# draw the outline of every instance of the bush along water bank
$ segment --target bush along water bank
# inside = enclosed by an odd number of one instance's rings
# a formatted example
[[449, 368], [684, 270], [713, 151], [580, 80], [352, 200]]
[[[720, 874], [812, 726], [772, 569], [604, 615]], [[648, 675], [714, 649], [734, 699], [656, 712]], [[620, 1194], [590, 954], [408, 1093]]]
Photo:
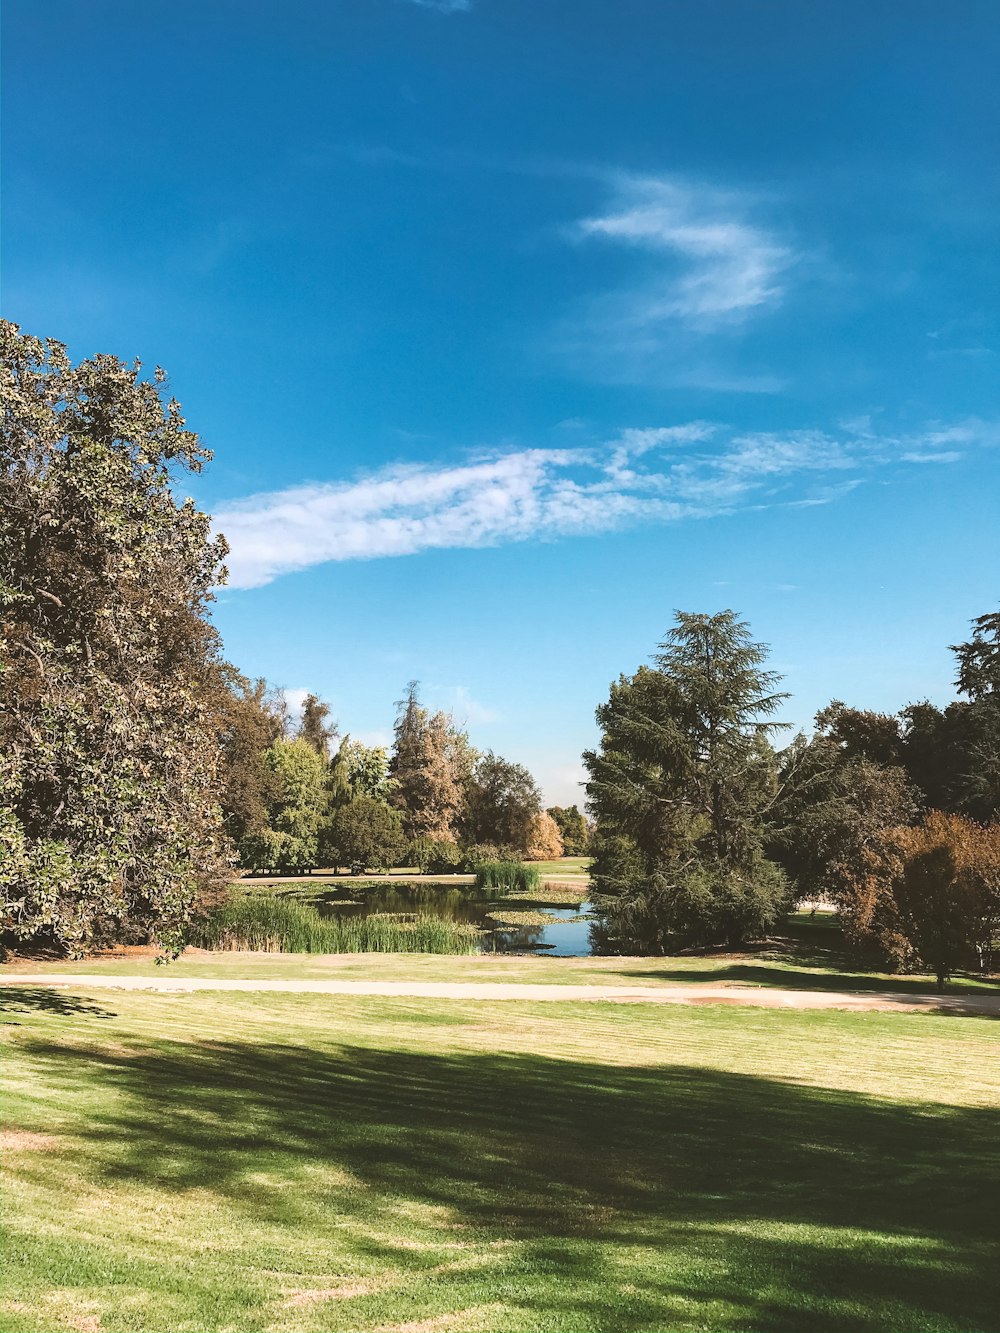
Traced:
[[479, 865], [476, 872], [476, 884], [478, 888], [512, 890], [521, 896], [538, 889], [542, 881], [537, 869], [514, 860], [486, 861]]
[[187, 943], [203, 949], [265, 951], [303, 953], [409, 953], [472, 954], [478, 951], [480, 932], [473, 927], [431, 916], [395, 917], [376, 915], [325, 919], [310, 905], [281, 898], [248, 895], [233, 899], [204, 920], [191, 926]]

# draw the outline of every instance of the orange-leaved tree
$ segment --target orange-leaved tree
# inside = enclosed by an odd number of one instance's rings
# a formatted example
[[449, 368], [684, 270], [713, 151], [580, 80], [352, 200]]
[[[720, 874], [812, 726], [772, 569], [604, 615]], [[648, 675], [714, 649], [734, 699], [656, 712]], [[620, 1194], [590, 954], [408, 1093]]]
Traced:
[[960, 816], [931, 810], [918, 826], [888, 829], [868, 853], [864, 870], [856, 878], [852, 904], [856, 926], [876, 941], [896, 966], [909, 969], [922, 963], [934, 972], [940, 990], [953, 971], [967, 966], [983, 971], [991, 969], [1000, 929], [1000, 825], [983, 826]]

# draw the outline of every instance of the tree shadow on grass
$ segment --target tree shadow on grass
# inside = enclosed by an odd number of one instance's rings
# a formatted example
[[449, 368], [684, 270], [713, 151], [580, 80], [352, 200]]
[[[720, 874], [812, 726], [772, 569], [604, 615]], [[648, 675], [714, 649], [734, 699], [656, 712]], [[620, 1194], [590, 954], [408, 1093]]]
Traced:
[[[669, 968], [650, 970], [621, 970], [623, 976], [693, 984], [717, 984], [727, 982], [747, 985], [813, 991], [868, 992], [935, 995], [934, 980], [928, 977], [910, 978], [877, 976], [868, 974], [803, 971], [763, 961], [758, 963], [720, 963], [717, 967], [699, 969]], [[1000, 987], [964, 984], [961, 977], [948, 985], [944, 994], [969, 998], [1000, 994]]]
[[40, 1012], [66, 1016], [82, 1016], [112, 1018], [117, 1016], [115, 1012], [71, 994], [64, 994], [48, 987], [12, 986], [0, 986], [0, 1016], [8, 1012]]
[[[54, 1060], [65, 1078], [69, 1061], [85, 1060], [116, 1093], [112, 1111], [84, 1126], [99, 1176], [174, 1192], [209, 1189], [267, 1224], [321, 1231], [333, 1215], [360, 1255], [417, 1273], [424, 1259], [391, 1238], [398, 1230], [400, 1199], [445, 1211], [449, 1223], [480, 1242], [513, 1239], [522, 1243], [523, 1276], [514, 1278], [518, 1304], [591, 1331], [708, 1326], [757, 1330], [990, 1329], [1000, 1306], [1000, 1265], [997, 1260], [1000, 1111], [903, 1104], [696, 1067], [618, 1068], [525, 1054], [428, 1054], [355, 1047], [316, 1048], [225, 1042], [184, 1046], [162, 1043], [139, 1059], [35, 1043], [34, 1055]], [[260, 1171], [292, 1181], [324, 1167], [353, 1183], [276, 1190], [259, 1185]], [[740, 1313], [723, 1324], [696, 1313], [721, 1300]]]
[[[818, 921], [789, 921], [786, 933], [743, 948], [735, 958], [731, 950], [701, 950], [689, 956], [706, 960], [717, 959], [717, 966], [696, 969], [669, 967], [670, 958], [664, 958], [665, 967], [654, 971], [622, 969], [621, 976], [657, 979], [691, 984], [733, 982], [742, 984], [793, 989], [934, 994], [935, 980], [928, 976], [910, 977], [882, 976], [860, 970], [858, 958], [845, 947], [839, 924], [822, 918]], [[958, 972], [947, 985], [947, 995], [979, 995], [1000, 994], [1000, 981]]]

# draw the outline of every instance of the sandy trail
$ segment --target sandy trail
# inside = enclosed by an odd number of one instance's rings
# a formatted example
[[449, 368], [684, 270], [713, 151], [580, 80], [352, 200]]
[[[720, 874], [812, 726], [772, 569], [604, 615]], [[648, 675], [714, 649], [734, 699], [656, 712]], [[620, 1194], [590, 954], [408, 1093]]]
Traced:
[[15, 973], [0, 978], [0, 987], [40, 986], [74, 990], [117, 989], [178, 993], [201, 991], [250, 992], [437, 999], [473, 1001], [594, 1002], [700, 1005], [715, 1004], [794, 1009], [834, 1009], [872, 1011], [919, 1011], [1000, 1017], [1000, 994], [958, 996], [888, 992], [834, 992], [736, 986], [682, 985], [658, 987], [569, 984], [484, 983], [477, 982], [345, 981], [306, 979], [271, 980], [162, 977], [92, 974]]

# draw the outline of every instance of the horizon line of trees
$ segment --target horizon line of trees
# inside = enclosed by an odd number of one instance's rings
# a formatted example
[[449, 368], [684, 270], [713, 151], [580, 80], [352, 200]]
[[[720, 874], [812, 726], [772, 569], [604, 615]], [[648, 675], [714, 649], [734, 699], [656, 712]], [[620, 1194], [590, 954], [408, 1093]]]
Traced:
[[578, 807], [543, 809], [539, 788], [526, 767], [473, 747], [465, 730], [443, 711], [432, 713], [420, 703], [418, 683], [411, 681], [397, 707], [392, 748], [369, 746], [340, 733], [327, 704], [311, 692], [306, 696], [297, 725], [289, 714], [283, 695], [261, 682], [235, 681], [239, 714], [225, 740], [226, 790], [223, 802], [229, 831], [244, 869], [286, 872], [347, 868], [361, 872], [403, 865], [437, 873], [470, 868], [484, 860], [508, 857], [542, 860], [561, 857], [567, 844], [578, 855], [587, 848], [588, 827]]

